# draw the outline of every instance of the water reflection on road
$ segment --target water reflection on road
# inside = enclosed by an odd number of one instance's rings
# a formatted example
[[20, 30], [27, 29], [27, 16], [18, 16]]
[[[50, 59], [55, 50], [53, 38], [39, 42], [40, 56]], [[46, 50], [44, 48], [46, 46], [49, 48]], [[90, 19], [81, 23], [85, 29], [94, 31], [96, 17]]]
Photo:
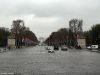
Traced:
[[72, 75], [100, 75], [100, 54], [95, 52], [92, 52], [84, 50], [75, 50], [61, 51], [57, 51], [54, 53], [50, 54], [46, 51], [44, 46], [37, 46], [35, 47], [25, 48], [17, 50], [15, 50], [3, 53], [0, 54], [0, 73], [6, 73], [4, 72], [11, 73], [18, 73], [22, 75], [67, 75], [65, 74]]

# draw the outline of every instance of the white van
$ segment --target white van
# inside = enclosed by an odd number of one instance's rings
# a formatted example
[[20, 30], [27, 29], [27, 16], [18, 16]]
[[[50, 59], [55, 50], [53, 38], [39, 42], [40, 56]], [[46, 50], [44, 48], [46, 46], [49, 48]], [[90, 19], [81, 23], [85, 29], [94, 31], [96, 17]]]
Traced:
[[91, 48], [94, 49], [98, 49], [98, 45], [91, 45]]
[[92, 50], [98, 49], [100, 47], [97, 45], [90, 45], [92, 46], [88, 46], [87, 49]]

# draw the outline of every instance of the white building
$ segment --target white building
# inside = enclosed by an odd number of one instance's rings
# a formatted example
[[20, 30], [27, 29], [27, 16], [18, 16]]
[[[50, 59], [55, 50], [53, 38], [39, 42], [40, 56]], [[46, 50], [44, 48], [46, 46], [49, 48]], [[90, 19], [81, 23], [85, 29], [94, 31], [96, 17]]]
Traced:
[[86, 39], [82, 38], [78, 38], [77, 40], [78, 44], [78, 47], [80, 44], [81, 48], [86, 48]]
[[11, 48], [14, 48], [15, 46], [15, 38], [13, 36], [10, 36], [9, 35], [8, 40], [7, 46]]

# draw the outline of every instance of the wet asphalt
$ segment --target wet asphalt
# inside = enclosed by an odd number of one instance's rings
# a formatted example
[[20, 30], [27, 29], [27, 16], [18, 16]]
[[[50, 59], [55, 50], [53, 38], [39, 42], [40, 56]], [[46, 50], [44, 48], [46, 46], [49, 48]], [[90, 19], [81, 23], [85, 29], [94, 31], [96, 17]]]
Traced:
[[49, 53], [47, 52], [49, 51], [45, 50], [45, 46], [37, 46], [33, 47], [25, 48], [13, 50], [1, 53], [0, 54], [0, 75], [100, 75], [100, 53], [98, 52], [93, 52], [85, 50], [86, 49], [81, 50], [69, 49], [68, 51], [64, 51], [58, 50], [60, 51], [55, 51], [55, 53]]

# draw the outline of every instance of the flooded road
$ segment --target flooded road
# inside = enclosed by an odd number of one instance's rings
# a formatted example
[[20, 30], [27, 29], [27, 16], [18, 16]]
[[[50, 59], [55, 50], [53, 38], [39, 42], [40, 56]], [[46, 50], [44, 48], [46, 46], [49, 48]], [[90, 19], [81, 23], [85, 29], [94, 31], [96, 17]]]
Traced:
[[[14, 72], [17, 75], [100, 75], [100, 53], [87, 51], [85, 50], [76, 50], [60, 51], [56, 51], [55, 53], [49, 54], [45, 48], [44, 46], [34, 46], [36, 47], [25, 48], [11, 51], [3, 53], [0, 53], [0, 74], [3, 75], [5, 74], [3, 73], [9, 74], [8, 75], [12, 75]], [[8, 73], [13, 73], [11, 74]]]

